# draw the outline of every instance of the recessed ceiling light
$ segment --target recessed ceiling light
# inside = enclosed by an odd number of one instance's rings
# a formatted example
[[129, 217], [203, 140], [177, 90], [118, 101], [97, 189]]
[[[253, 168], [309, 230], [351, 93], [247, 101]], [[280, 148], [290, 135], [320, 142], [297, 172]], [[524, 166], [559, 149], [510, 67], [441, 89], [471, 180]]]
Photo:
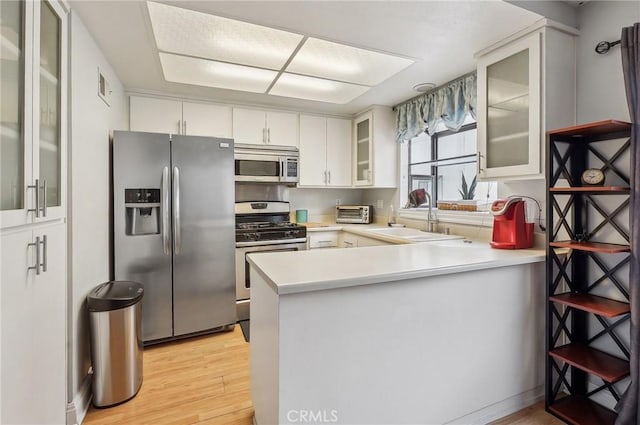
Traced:
[[216, 60], [276, 70], [281, 70], [303, 38], [302, 35], [194, 11], [178, 7], [152, 2], [147, 3], [157, 47], [161, 51]]
[[165, 53], [160, 53], [160, 59], [166, 81], [188, 84], [261, 93], [265, 92], [277, 75], [276, 71], [267, 70], [239, 65]]
[[436, 85], [433, 83], [419, 83], [413, 86], [413, 90], [423, 93], [435, 88]]
[[403, 69], [413, 64], [413, 60], [313, 38], [307, 38], [303, 35], [225, 18], [165, 4], [148, 1], [147, 5], [165, 79], [172, 82], [261, 93], [342, 104], [347, 103]]
[[308, 38], [287, 67], [285, 71], [294, 73], [371, 86], [377, 85], [403, 69], [413, 64], [413, 60], [345, 45], [328, 41], [312, 38]]
[[283, 73], [278, 79], [268, 94], [297, 98], [340, 104], [345, 104], [369, 90], [370, 87], [305, 76], [287, 73]]

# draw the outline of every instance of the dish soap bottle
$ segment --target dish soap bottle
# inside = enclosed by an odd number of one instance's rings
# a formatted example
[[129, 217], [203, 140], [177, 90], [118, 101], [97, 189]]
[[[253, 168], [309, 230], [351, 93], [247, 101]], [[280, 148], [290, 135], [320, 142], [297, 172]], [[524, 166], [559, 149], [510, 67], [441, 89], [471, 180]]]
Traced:
[[396, 218], [393, 204], [390, 204], [389, 207], [388, 221], [387, 222], [388, 226], [392, 226], [392, 225], [396, 224]]

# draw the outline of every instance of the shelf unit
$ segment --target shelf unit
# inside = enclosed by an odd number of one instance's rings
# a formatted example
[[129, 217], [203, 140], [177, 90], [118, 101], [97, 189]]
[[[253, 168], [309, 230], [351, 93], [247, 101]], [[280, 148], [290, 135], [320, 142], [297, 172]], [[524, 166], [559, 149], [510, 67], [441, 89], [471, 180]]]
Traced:
[[[600, 425], [613, 424], [616, 418], [611, 401], [618, 401], [629, 374], [629, 349], [620, 332], [621, 324], [628, 324], [630, 317], [628, 283], [622, 277], [628, 266], [630, 258], [628, 222], [630, 185], [628, 157], [631, 124], [612, 119], [548, 132], [547, 167], [547, 219], [549, 224], [547, 231], [547, 339], [545, 408], [548, 412], [573, 425], [596, 424]], [[606, 186], [581, 186], [581, 173], [588, 168], [600, 168], [605, 174]]]

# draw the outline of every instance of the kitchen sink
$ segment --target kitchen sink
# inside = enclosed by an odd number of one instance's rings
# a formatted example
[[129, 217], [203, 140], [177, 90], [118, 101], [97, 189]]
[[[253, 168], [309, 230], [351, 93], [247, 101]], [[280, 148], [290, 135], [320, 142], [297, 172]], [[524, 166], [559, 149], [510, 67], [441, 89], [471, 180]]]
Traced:
[[368, 231], [375, 234], [391, 236], [407, 240], [413, 242], [424, 242], [448, 240], [463, 239], [462, 236], [425, 232], [417, 229], [409, 228], [382, 228], [378, 229], [372, 229]]
[[390, 228], [371, 229], [367, 231], [378, 234], [398, 237], [407, 238], [405, 237], [415, 236], [426, 235], [427, 233], [417, 229], [402, 227], [388, 227]]
[[464, 237], [455, 235], [449, 235], [423, 232], [423, 235], [407, 236], [402, 238], [405, 239], [410, 240], [414, 242], [421, 242], [440, 241], [449, 240], [464, 239]]

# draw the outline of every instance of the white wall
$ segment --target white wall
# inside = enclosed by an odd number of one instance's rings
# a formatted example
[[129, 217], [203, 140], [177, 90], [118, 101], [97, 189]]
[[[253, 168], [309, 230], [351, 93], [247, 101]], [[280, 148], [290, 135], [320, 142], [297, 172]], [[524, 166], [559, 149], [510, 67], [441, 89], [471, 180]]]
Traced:
[[613, 48], [606, 54], [597, 54], [594, 50], [597, 43], [601, 41], [614, 41], [620, 39], [622, 28], [640, 21], [640, 7], [636, 1], [590, 1], [579, 8], [580, 36], [578, 40], [577, 67], [577, 112], [578, 124], [607, 119], [629, 120], [629, 113], [625, 94], [621, 60], [621, 53], [619, 45]]
[[289, 201], [291, 205], [291, 210], [302, 209], [308, 209], [309, 221], [317, 221], [331, 219], [335, 214], [335, 209], [336, 201], [339, 200], [340, 204], [362, 204], [362, 194], [363, 190], [353, 189], [324, 189], [326, 188], [312, 189], [308, 188], [304, 189], [295, 189], [289, 189]]
[[[122, 85], [78, 15], [72, 9], [71, 16], [71, 44], [70, 48], [71, 62], [70, 70], [71, 78], [71, 117], [70, 158], [69, 262], [70, 298], [68, 302], [69, 330], [68, 400], [78, 402], [79, 393], [90, 365], [88, 318], [85, 303], [86, 294], [96, 285], [110, 279], [110, 154], [109, 131], [113, 129], [125, 129], [128, 123]], [[98, 66], [110, 83], [113, 93], [111, 107], [107, 106], [98, 95]]]

